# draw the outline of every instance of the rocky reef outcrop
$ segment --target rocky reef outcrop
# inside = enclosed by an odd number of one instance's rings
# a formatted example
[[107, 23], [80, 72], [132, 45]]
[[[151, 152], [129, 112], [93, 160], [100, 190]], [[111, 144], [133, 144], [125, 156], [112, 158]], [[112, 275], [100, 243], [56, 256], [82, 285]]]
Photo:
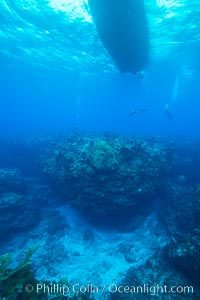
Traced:
[[0, 171], [0, 195], [1, 193], [10, 192], [21, 192], [25, 189], [24, 180], [24, 179], [19, 169], [7, 168], [1, 168]]
[[[183, 202], [182, 205], [177, 212], [177, 215], [181, 218], [182, 216], [182, 222], [181, 222], [183, 228], [181, 232], [176, 230], [173, 238], [171, 242], [167, 248], [167, 256], [171, 262], [177, 269], [181, 271], [185, 274], [197, 284], [199, 284], [200, 280], [200, 217], [200, 185], [197, 185], [196, 189], [194, 189], [191, 195], [182, 199]], [[180, 223], [178, 219], [177, 228]], [[172, 213], [176, 216], [176, 212]], [[173, 223], [176, 224], [174, 220], [173, 219]]]
[[[198, 300], [200, 295], [199, 292], [198, 285], [193, 283], [186, 277], [180, 272], [174, 269], [174, 266], [169, 264], [164, 255], [164, 251], [159, 250], [142, 265], [138, 268], [130, 267], [124, 279], [118, 285], [119, 289], [114, 293], [112, 292], [110, 296], [112, 300], [119, 300], [132, 299], [136, 300], [147, 299], [168, 299], [173, 300], [177, 299], [180, 300], [185, 299], [194, 300], [192, 299]], [[112, 291], [114, 290], [115, 286], [114, 288], [113, 286]]]
[[6, 238], [10, 236], [16, 235], [22, 231], [26, 231], [37, 223], [38, 217], [38, 211], [36, 206], [33, 202], [31, 197], [26, 197], [26, 196], [14, 193], [5, 193], [0, 196], [0, 238]]
[[200, 186], [195, 187], [186, 185], [185, 183], [182, 184], [174, 182], [176, 183], [171, 183], [171, 185], [167, 187], [166, 192], [163, 196], [162, 201], [160, 202], [157, 210], [162, 222], [163, 222], [170, 233], [173, 236], [185, 234], [192, 232], [196, 227], [200, 226]]
[[19, 233], [28, 229], [34, 226], [38, 222], [40, 213], [36, 202], [34, 201], [33, 196], [29, 193], [26, 180], [18, 169], [6, 168], [8, 169], [0, 169], [0, 238], [4, 240], [11, 237], [15, 236]]
[[[119, 286], [140, 286], [149, 288], [149, 292], [136, 294], [132, 293], [108, 292], [105, 296], [109, 299], [195, 299], [200, 299], [199, 283], [200, 279], [200, 242], [200, 213], [199, 140], [187, 139], [183, 140], [139, 137], [128, 137], [112, 135], [80, 135], [76, 134], [62, 137], [31, 138], [19, 143], [13, 143], [11, 151], [4, 151], [6, 158], [2, 154], [0, 162], [0, 237], [3, 242], [2, 253], [13, 251], [16, 259], [23, 244], [26, 248], [39, 243], [41, 246], [31, 259], [38, 278], [58, 281], [64, 273], [71, 284], [80, 281], [84, 284], [89, 282], [96, 283], [101, 287], [105, 283], [115, 283]], [[177, 293], [162, 292], [160, 287], [174, 287], [180, 288]], [[194, 287], [194, 294], [191, 290], [184, 293], [180, 292], [184, 286]], [[101, 228], [110, 222], [115, 228]], [[17, 274], [15, 267], [8, 275]], [[17, 148], [20, 153], [12, 160]], [[100, 226], [93, 226], [95, 222]]]
[[80, 211], [94, 219], [103, 218], [108, 219], [112, 216], [112, 222], [120, 216], [121, 221], [125, 217], [130, 214], [132, 218], [149, 209], [153, 200], [165, 186], [164, 182], [170, 172], [173, 153], [172, 149], [155, 139], [123, 137], [124, 136], [79, 136], [75, 135], [68, 138], [49, 152], [43, 166], [43, 170], [50, 180], [51, 186], [55, 189], [70, 203]]
[[167, 248], [167, 254], [173, 266], [175, 266], [177, 270], [181, 271], [184, 274], [189, 278], [196, 284], [198, 285], [200, 280], [200, 227], [199, 227], [192, 233], [177, 238], [173, 240]]

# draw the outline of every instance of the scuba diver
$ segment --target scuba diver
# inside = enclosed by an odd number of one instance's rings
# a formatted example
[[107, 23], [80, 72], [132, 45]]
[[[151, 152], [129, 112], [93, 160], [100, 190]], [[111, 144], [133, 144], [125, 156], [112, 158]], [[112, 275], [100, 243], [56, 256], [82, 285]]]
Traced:
[[139, 114], [140, 113], [142, 113], [148, 110], [145, 108], [144, 109], [140, 109], [140, 110], [133, 109], [129, 114], [131, 116], [135, 116]]
[[169, 119], [174, 119], [175, 118], [174, 114], [170, 108], [168, 103], [167, 105], [166, 103], [165, 108], [165, 116]]

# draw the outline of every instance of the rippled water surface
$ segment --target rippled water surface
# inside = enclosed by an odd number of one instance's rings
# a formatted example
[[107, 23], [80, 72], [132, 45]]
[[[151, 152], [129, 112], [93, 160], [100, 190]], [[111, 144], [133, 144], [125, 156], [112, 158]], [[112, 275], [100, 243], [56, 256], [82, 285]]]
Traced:
[[[112, 61], [104, 49], [98, 36], [90, 15], [87, 0], [40, 0], [36, 1], [32, 0], [2, 0], [0, 7], [0, 52], [3, 58], [13, 58], [19, 62], [28, 62], [32, 64], [42, 65], [58, 69], [63, 67], [70, 70], [83, 70], [87, 72], [103, 72], [116, 71]], [[145, 2], [149, 26], [151, 46], [151, 60], [162, 60], [172, 56], [176, 57], [178, 63], [183, 63], [188, 67], [194, 67], [198, 53], [200, 36], [200, 2], [197, 0], [147, 0]]]

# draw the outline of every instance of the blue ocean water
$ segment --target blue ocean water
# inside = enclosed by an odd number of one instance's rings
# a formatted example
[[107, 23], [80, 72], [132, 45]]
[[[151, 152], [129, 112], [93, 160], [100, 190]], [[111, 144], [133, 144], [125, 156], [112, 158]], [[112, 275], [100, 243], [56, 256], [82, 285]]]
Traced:
[[[0, 6], [0, 241], [0, 299], [12, 300], [25, 299], [65, 299], [61, 292], [50, 291], [46, 297], [43, 287], [52, 287], [54, 283], [69, 286], [71, 290], [68, 295], [72, 299], [149, 299], [156, 294], [159, 299], [163, 299], [163, 293], [152, 288], [168, 285], [167, 299], [199, 299], [200, 267], [199, 263], [200, 217], [200, 154], [199, 150], [200, 112], [200, 4], [198, 0], [145, 0], [145, 9], [148, 21], [150, 45], [150, 63], [143, 76], [120, 73], [101, 42], [91, 15], [87, 0], [2, 0]], [[116, 286], [125, 287], [142, 286], [143, 290], [137, 293], [115, 290]], [[27, 267], [31, 261], [35, 279], [43, 286], [35, 295], [36, 283]], [[84, 293], [80, 291], [75, 295], [80, 286], [92, 284], [96, 291], [90, 288]], [[169, 290], [173, 285], [180, 289], [172, 297]], [[27, 284], [34, 287], [30, 294], [26, 291]], [[192, 286], [193, 290], [183, 292], [185, 286]], [[152, 287], [151, 292], [147, 291], [145, 284]], [[171, 115], [165, 113], [168, 107]]]
[[[118, 132], [145, 134], [177, 134], [196, 135], [199, 131], [199, 41], [199, 5], [197, 1], [180, 0], [176, 1], [145, 1], [149, 25], [150, 37], [150, 66], [142, 79], [126, 75], [120, 75], [111, 59], [104, 48], [94, 26], [86, 1], [63, 1], [38, 1], [33, 3], [26, 1], [3, 1], [1, 5], [1, 36], [0, 41], [1, 51], [0, 55], [1, 69], [0, 79], [1, 91], [1, 134], [15, 134], [48, 131], [67, 131], [78, 124], [82, 130], [100, 131], [110, 130]], [[175, 114], [175, 119], [170, 121], [164, 115], [164, 107], [168, 102]], [[139, 109], [143, 107], [147, 108], [147, 112], [134, 118], [129, 118], [128, 114], [133, 109]]]

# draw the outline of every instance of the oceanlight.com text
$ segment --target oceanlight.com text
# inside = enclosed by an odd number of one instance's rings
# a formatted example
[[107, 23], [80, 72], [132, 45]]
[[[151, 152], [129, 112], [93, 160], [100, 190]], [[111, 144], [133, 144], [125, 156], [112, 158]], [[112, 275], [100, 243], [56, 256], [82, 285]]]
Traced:
[[176, 285], [170, 287], [166, 285], [152, 285], [148, 284], [138, 285], [119, 285], [114, 283], [110, 284], [105, 284], [102, 286], [98, 286], [93, 284], [89, 284], [83, 285], [78, 283], [71, 285], [63, 285], [59, 283], [39, 283], [34, 286], [28, 283], [24, 288], [25, 292], [28, 293], [36, 292], [37, 293], [66, 295], [79, 293], [80, 294], [100, 294], [98, 293], [105, 294], [144, 294], [153, 296], [160, 294], [182, 294], [186, 295], [190, 294], [194, 294], [194, 290], [193, 286], [174, 286]]
[[139, 285], [138, 286], [132, 285], [133, 286], [111, 284], [111, 285], [108, 286], [108, 291], [111, 293], [130, 294], [147, 294], [151, 295], [162, 294], [192, 294], [194, 293], [194, 289], [193, 286], [175, 286], [169, 287], [166, 285], [151, 285], [147, 284]]

